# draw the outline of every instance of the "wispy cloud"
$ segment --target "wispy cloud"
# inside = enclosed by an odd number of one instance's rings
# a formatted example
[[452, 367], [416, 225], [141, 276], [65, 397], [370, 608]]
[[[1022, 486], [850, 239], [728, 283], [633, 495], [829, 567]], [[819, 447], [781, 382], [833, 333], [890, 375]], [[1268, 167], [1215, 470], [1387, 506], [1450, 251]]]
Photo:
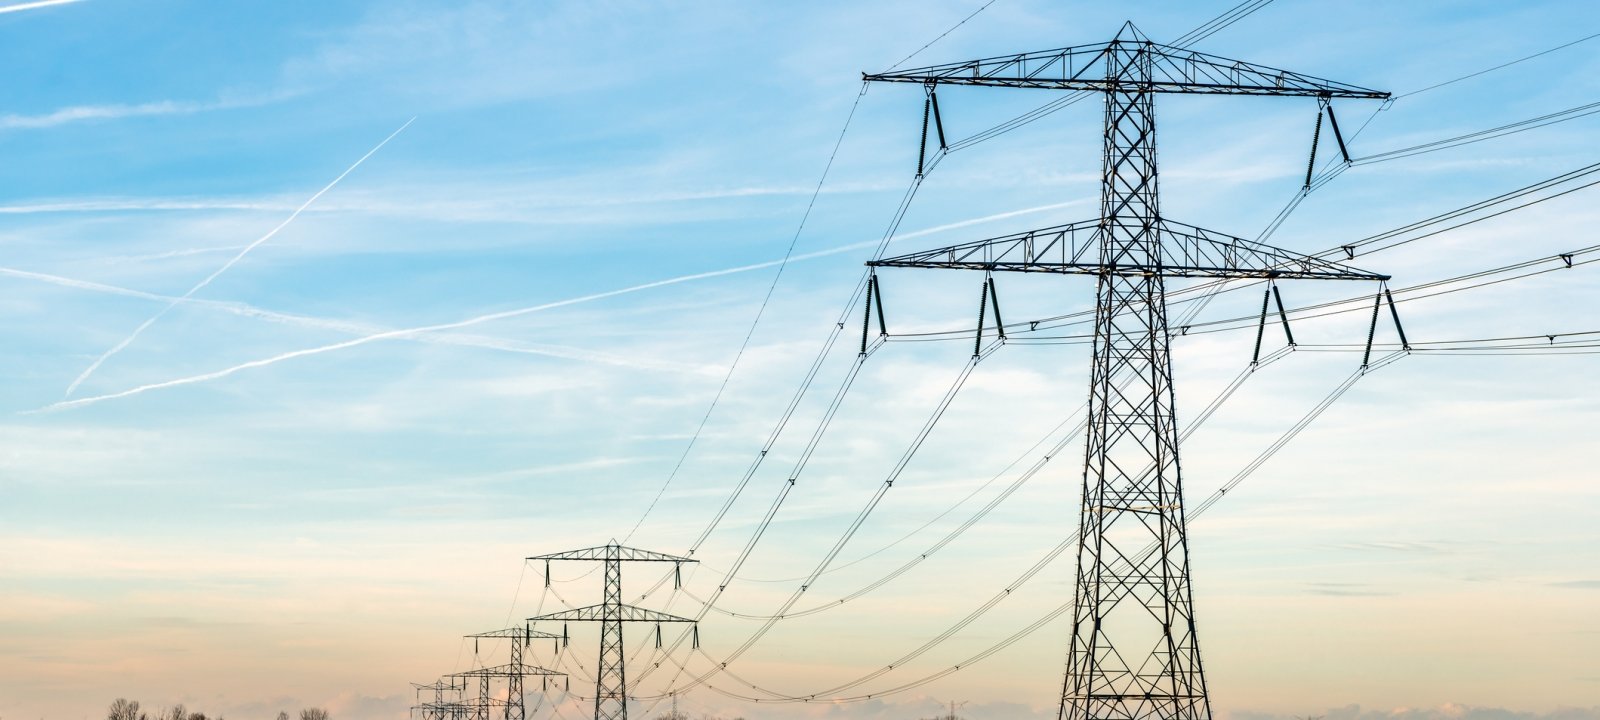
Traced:
[[257, 202], [242, 200], [209, 199], [135, 198], [104, 198], [98, 199], [24, 203], [0, 205], [0, 214], [78, 213], [136, 211], [248, 210], [290, 210], [294, 206], [284, 203]]
[[[336, 343], [292, 351], [243, 363], [216, 371], [138, 386], [118, 392], [58, 402], [29, 412], [33, 413], [63, 410], [141, 394], [147, 392], [222, 379], [247, 370], [273, 365], [285, 361], [352, 348], [384, 340], [408, 338], [420, 335], [458, 329], [667, 286], [775, 267], [784, 261], [775, 260], [664, 279], [612, 290], [477, 316], [458, 321], [379, 332]], [[1081, 199], [995, 214], [932, 227], [895, 236], [892, 242], [1006, 218], [1090, 203], [1093, 199]], [[849, 252], [877, 245], [877, 241], [865, 241], [794, 256], [788, 262], [802, 261]]]
[[97, 358], [94, 362], [74, 379], [64, 393], [68, 397], [107, 360], [131, 344], [147, 329], [183, 300], [190, 298], [193, 294], [204, 288], [236, 264], [253, 250], [277, 234], [295, 220], [303, 211], [335, 186], [414, 122], [417, 118], [413, 117], [400, 126], [326, 185], [310, 197], [279, 224], [241, 250], [216, 270], [186, 291], [181, 298], [170, 303], [141, 324], [127, 337]]
[[70, 4], [82, 1], [80, 0], [34, 0], [36, 1], [0, 6], [0, 14], [30, 10], [53, 6]]
[[1574, 580], [1572, 581], [1563, 581], [1550, 583], [1552, 586], [1557, 587], [1573, 589], [1595, 589], [1600, 590], [1600, 580]]
[[195, 247], [152, 253], [104, 258], [110, 262], [134, 262], [169, 259], [173, 258], [233, 251], [241, 249], [245, 245], [228, 245], [230, 246]]
[[[258, 106], [272, 102], [282, 96], [275, 96], [208, 101], [185, 101], [167, 100], [128, 104], [85, 105], [71, 106], [40, 114], [0, 114], [0, 130], [19, 130], [48, 128], [78, 122], [97, 120], [110, 120], [139, 117], [192, 114], [196, 113]], [[0, 9], [1, 14], [11, 9]]]

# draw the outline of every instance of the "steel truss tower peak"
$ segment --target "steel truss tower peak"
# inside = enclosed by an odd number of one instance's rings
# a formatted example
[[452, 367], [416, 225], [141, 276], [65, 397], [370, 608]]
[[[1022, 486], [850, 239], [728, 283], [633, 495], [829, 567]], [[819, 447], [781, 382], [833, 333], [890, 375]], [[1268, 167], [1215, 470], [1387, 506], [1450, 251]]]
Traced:
[[1172, 375], [1165, 281], [1166, 277], [1386, 280], [1386, 276], [1166, 220], [1160, 213], [1155, 132], [1155, 97], [1162, 92], [1317, 97], [1320, 111], [1335, 98], [1386, 99], [1386, 93], [1151, 42], [1129, 23], [1109, 43], [1003, 56], [864, 76], [867, 81], [921, 84], [931, 93], [939, 84], [1092, 91], [1105, 94], [1100, 216], [1095, 220], [872, 261], [869, 266], [1086, 274], [1097, 277], [1097, 299], [1072, 631], [1059, 714], [1061, 720], [1209, 720], [1211, 713], [1196, 633]]

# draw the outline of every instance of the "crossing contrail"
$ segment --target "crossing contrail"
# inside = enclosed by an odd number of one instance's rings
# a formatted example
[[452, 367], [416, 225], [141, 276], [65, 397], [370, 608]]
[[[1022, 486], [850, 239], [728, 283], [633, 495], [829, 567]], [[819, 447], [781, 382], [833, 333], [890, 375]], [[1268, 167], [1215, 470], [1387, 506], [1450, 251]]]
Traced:
[[[141, 394], [152, 391], [217, 380], [248, 370], [267, 366], [288, 360], [342, 350], [384, 340], [404, 338], [462, 328], [682, 283], [753, 271], [777, 266], [784, 261], [775, 260], [679, 276], [581, 296], [477, 316], [458, 321], [379, 332], [335, 343], [292, 351], [243, 363], [216, 371], [138, 386], [118, 392], [57, 402], [26, 413], [30, 414], [69, 409]], [[895, 236], [892, 240], [899, 240], [936, 233], [999, 219], [1063, 208], [1092, 201], [1084, 199], [1017, 210], [945, 224]], [[878, 245], [878, 240], [853, 243], [794, 256], [788, 261], [793, 262], [840, 254]]]
[[67, 398], [107, 360], [129, 346], [148, 328], [183, 301], [188, 299], [232, 267], [253, 250], [277, 234], [317, 200], [413, 123], [417, 118], [413, 117], [389, 135], [303, 203], [278, 225], [262, 236], [246, 246], [216, 270], [141, 324], [128, 336], [101, 355], [74, 379], [63, 394]]
[[[339, 320], [277, 312], [244, 303], [190, 298], [179, 298], [90, 281], [0, 266], [0, 276], [31, 280], [76, 289], [160, 302], [177, 302], [215, 309], [232, 314], [286, 325], [365, 336], [387, 330], [376, 326]], [[712, 367], [652, 359], [628, 358], [570, 346], [524, 343], [485, 336], [438, 333], [408, 338], [425, 343], [489, 349], [512, 353], [534, 355], [651, 370], [698, 373], [714, 371]]]

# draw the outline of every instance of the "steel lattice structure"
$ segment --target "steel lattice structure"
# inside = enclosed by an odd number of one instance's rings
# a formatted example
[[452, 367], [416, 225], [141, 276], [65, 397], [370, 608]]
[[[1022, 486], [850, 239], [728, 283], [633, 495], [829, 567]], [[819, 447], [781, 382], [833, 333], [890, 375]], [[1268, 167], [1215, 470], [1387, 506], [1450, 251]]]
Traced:
[[[479, 685], [478, 699], [470, 705], [475, 720], [490, 720], [492, 708], [498, 705], [504, 708], [504, 716], [508, 719], [515, 717], [525, 718], [525, 708], [521, 695], [522, 679], [527, 676], [564, 677], [565, 673], [517, 663], [481, 668], [453, 674], [449, 677], [465, 680], [477, 678]], [[506, 678], [510, 687], [507, 698], [503, 701], [494, 701], [491, 680], [495, 678]]]
[[1154, 102], [1160, 92], [1316, 97], [1321, 111], [1335, 98], [1384, 99], [1389, 94], [1150, 42], [1129, 23], [1112, 42], [864, 76], [865, 81], [913, 83], [925, 86], [933, 105], [938, 84], [1097, 91], [1105, 95], [1101, 212], [1096, 220], [872, 261], [871, 267], [943, 268], [1095, 275], [1098, 282], [1073, 624], [1059, 714], [1060, 720], [1209, 720], [1211, 714], [1195, 626], [1167, 317], [1165, 278], [1206, 278], [1388, 280], [1386, 276], [1166, 220], [1159, 211]]
[[524, 679], [529, 676], [565, 676], [562, 673], [526, 664], [524, 658], [528, 646], [534, 638], [558, 640], [559, 636], [549, 633], [534, 631], [525, 626], [472, 634], [465, 637], [474, 639], [474, 654], [477, 655], [477, 642], [482, 638], [510, 639], [509, 661], [507, 665], [481, 669], [453, 675], [460, 678], [475, 677], [480, 678], [480, 715], [482, 720], [487, 720], [490, 677], [505, 677], [507, 682], [507, 696], [503, 704], [503, 720], [526, 720]]
[[549, 582], [548, 562], [559, 560], [599, 561], [604, 563], [604, 596], [601, 604], [532, 617], [529, 621], [595, 621], [601, 623], [600, 642], [596, 676], [595, 720], [627, 720], [627, 695], [623, 633], [623, 624], [628, 622], [695, 623], [692, 619], [680, 617], [623, 603], [621, 563], [626, 562], [671, 562], [677, 566], [698, 561], [692, 559], [621, 546], [614, 541], [603, 546], [527, 558], [547, 561], [546, 582]]
[[[430, 684], [412, 684], [417, 694], [418, 704], [412, 707], [413, 711], [421, 711], [422, 720], [466, 720], [467, 705], [460, 698], [465, 689], [465, 683], [458, 685], [454, 679], [447, 683], [443, 677]], [[423, 701], [421, 695], [424, 690], [432, 690], [433, 698], [431, 702]], [[447, 691], [456, 695], [456, 700], [446, 700], [445, 695]]]

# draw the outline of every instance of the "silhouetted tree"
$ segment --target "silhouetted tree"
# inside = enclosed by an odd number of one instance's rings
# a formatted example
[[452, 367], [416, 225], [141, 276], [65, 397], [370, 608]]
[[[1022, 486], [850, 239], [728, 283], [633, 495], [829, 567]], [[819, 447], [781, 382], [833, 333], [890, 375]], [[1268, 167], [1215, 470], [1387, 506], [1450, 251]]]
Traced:
[[322, 708], [307, 708], [301, 710], [299, 716], [299, 720], [331, 720], [331, 716], [327, 710]]
[[280, 711], [277, 715], [276, 720], [290, 720], [289, 714], [285, 711]]
[[108, 707], [107, 720], [148, 720], [148, 716], [140, 712], [140, 703], [136, 701], [131, 701], [124, 698], [118, 698]]

